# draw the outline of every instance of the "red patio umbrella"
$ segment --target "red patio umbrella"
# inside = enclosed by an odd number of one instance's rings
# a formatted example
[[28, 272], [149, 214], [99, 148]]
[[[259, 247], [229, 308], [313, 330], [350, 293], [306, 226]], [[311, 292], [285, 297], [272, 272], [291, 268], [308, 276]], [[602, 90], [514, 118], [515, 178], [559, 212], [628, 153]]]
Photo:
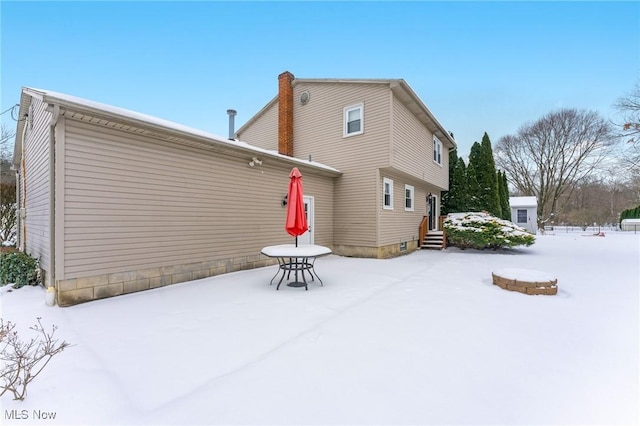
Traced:
[[295, 242], [297, 247], [297, 237], [308, 231], [308, 225], [304, 207], [303, 195], [302, 176], [298, 169], [295, 166], [291, 171], [289, 176], [290, 180], [288, 190], [288, 197], [285, 230], [291, 235], [296, 237]]

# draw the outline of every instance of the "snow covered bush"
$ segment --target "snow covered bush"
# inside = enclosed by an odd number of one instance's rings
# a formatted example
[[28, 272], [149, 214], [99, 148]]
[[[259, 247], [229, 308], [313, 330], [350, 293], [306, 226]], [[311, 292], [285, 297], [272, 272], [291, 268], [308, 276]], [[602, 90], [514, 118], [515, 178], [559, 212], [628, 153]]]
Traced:
[[460, 248], [491, 249], [510, 247], [521, 245], [530, 246], [535, 242], [535, 237], [524, 229], [509, 221], [497, 218], [486, 213], [472, 212], [468, 213], [454, 213], [450, 214], [445, 218], [444, 225], [447, 235], [447, 244], [450, 246], [455, 246]]
[[36, 285], [38, 282], [38, 272], [39, 264], [38, 260], [27, 254], [22, 252], [4, 252], [0, 254], [0, 284], [14, 283], [14, 288], [18, 288], [27, 285]]

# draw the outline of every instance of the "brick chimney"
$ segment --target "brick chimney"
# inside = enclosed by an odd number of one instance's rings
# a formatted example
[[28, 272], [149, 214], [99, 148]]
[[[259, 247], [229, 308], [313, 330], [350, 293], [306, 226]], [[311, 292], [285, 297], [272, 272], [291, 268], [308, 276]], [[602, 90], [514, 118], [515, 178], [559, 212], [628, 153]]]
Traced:
[[293, 90], [292, 83], [295, 77], [290, 72], [286, 71], [278, 76], [279, 85], [278, 98], [278, 153], [293, 157]]

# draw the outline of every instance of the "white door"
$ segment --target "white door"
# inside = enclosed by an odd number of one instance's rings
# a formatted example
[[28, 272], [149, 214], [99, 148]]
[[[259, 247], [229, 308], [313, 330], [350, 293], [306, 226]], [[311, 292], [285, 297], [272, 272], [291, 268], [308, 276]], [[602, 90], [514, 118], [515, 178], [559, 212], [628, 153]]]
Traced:
[[309, 228], [307, 232], [302, 235], [298, 237], [298, 244], [314, 244], [314, 196], [303, 196], [305, 211]]

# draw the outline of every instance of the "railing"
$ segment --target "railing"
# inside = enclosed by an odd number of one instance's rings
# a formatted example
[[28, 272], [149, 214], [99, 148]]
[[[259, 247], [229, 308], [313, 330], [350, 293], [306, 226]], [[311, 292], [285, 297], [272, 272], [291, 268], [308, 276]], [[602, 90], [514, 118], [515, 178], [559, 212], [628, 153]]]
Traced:
[[419, 226], [419, 245], [422, 245], [428, 232], [428, 216], [423, 216], [423, 218]]
[[[424, 215], [419, 226], [419, 243], [420, 245], [424, 242], [425, 238], [428, 233], [428, 227], [429, 217]], [[439, 228], [443, 234], [443, 248], [446, 248], [447, 244], [446, 239], [446, 232], [444, 228], [444, 220], [447, 216], [439, 216]]]

